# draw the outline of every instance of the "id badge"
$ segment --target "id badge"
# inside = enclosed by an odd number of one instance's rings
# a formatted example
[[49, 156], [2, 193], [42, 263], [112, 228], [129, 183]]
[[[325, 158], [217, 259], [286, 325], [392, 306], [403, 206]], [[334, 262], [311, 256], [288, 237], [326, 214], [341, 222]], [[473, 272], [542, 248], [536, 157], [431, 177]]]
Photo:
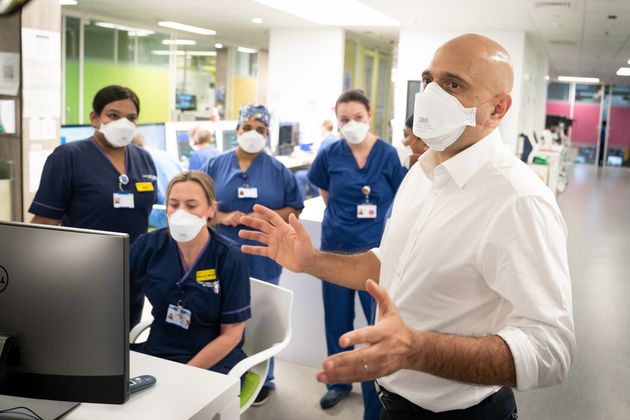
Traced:
[[218, 280], [214, 280], [216, 281], [209, 281], [202, 283], [204, 287], [210, 288], [213, 292], [215, 294], [219, 294], [220, 292], [220, 284]]
[[357, 205], [357, 218], [362, 219], [373, 219], [377, 217], [377, 206], [373, 204], [359, 204], [361, 205]]
[[169, 304], [166, 317], [166, 322], [187, 330], [189, 328], [191, 320], [191, 311], [181, 306]]
[[113, 208], [129, 208], [134, 209], [134, 195], [130, 193], [124, 192], [114, 192], [113, 195]]
[[238, 198], [243, 198], [241, 199], [248, 198], [258, 198], [257, 188], [255, 187], [239, 187], [238, 190]]

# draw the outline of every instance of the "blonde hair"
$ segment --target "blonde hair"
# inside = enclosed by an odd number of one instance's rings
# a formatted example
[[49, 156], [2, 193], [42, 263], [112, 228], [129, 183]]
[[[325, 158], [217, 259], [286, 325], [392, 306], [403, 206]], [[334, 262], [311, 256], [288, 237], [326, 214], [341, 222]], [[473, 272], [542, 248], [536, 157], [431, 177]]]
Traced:
[[213, 205], [216, 201], [216, 192], [214, 183], [211, 177], [203, 171], [192, 170], [194, 171], [185, 171], [172, 178], [168, 185], [166, 197], [167, 203], [170, 196], [171, 191], [174, 185], [178, 183], [190, 181], [198, 183], [200, 185], [204, 192], [208, 201], [209, 205]]

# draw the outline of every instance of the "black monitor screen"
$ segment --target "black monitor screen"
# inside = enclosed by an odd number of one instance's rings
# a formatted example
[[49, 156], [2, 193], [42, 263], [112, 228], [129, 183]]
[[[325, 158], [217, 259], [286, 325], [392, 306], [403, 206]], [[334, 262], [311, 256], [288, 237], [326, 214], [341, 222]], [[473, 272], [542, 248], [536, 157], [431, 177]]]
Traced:
[[412, 80], [407, 81], [407, 99], [406, 110], [405, 121], [414, 113], [415, 101], [415, 95], [421, 91], [422, 85], [422, 81]]
[[182, 110], [196, 110], [197, 106], [196, 101], [196, 96], [191, 94], [180, 93], [182, 94], [176, 94], [176, 108]]
[[0, 284], [0, 336], [12, 336], [13, 345], [7, 351], [0, 370], [0, 394], [54, 400], [121, 404], [128, 399], [129, 366], [128, 235], [124, 234], [20, 223], [0, 222]]

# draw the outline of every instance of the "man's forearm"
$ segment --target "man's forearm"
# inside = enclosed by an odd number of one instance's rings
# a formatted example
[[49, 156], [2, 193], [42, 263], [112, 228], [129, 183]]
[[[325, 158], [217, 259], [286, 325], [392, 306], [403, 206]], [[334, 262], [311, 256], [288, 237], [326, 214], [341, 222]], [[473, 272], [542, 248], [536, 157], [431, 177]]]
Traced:
[[463, 382], [488, 385], [495, 385], [516, 386], [516, 374], [513, 358], [509, 347], [499, 336], [469, 337], [445, 334], [426, 331], [413, 331], [412, 343], [405, 368], [424, 372], [440, 377]]
[[312, 261], [305, 267], [304, 272], [312, 275], [332, 283], [356, 290], [365, 290], [365, 283], [367, 279], [371, 279], [378, 283], [380, 271], [380, 261], [375, 254], [370, 251], [351, 255], [326, 252], [316, 251]]

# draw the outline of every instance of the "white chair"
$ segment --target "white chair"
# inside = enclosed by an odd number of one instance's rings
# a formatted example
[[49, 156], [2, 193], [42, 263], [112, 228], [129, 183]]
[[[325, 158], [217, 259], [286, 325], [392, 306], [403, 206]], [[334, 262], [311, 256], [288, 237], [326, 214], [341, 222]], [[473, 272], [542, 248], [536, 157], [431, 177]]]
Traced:
[[[291, 315], [293, 300], [293, 292], [284, 288], [267, 283], [250, 277], [251, 291], [251, 305], [252, 317], [246, 322], [244, 350], [247, 357], [232, 368], [228, 375], [239, 378], [245, 375], [240, 398], [240, 410], [241, 414], [251, 406], [263, 385], [269, 369], [270, 359], [286, 347], [291, 339]], [[130, 333], [130, 343], [134, 343], [141, 333], [150, 327], [152, 320], [145, 320], [136, 325]]]

